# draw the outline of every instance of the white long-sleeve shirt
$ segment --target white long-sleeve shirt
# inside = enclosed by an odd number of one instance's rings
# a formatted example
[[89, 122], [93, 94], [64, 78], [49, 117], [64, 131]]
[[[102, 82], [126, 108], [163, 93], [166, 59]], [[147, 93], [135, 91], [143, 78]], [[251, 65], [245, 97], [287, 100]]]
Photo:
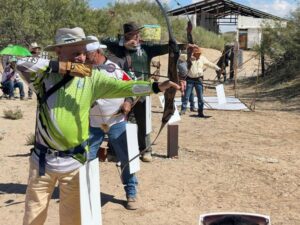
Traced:
[[[124, 102], [124, 98], [116, 98], [114, 99], [98, 99], [93, 106], [90, 111], [90, 126], [93, 127], [98, 127], [98, 128], [103, 126], [103, 124], [108, 125], [109, 127], [117, 123], [121, 122], [125, 120], [125, 118], [124, 114], [119, 112], [121, 106]], [[111, 64], [116, 68], [115, 70], [111, 72], [104, 69], [100, 69], [108, 76], [114, 78], [118, 80], [123, 80], [125, 72], [116, 64], [109, 60], [108, 60], [103, 64], [107, 65]], [[126, 73], [125, 76], [127, 76]]]
[[216, 70], [217, 70], [221, 69], [215, 64], [209, 61], [205, 56], [201, 55], [200, 56], [198, 60], [192, 60], [192, 64], [190, 70], [188, 74], [188, 77], [193, 78], [197, 78], [201, 76], [203, 76], [203, 67], [206, 66], [207, 66]]

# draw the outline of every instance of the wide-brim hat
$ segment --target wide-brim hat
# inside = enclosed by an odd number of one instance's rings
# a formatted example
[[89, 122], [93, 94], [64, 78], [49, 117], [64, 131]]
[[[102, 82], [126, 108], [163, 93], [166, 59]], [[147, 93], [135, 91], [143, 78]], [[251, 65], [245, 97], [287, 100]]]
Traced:
[[41, 49], [41, 47], [36, 43], [38, 42], [34, 42], [32, 43], [31, 43], [29, 47], [31, 48], [29, 49], [34, 49], [38, 48]]
[[47, 51], [54, 51], [56, 47], [62, 46], [66, 46], [66, 45], [70, 46], [74, 45], [86, 45], [86, 44], [95, 42], [95, 40], [89, 39], [87, 39], [84, 32], [82, 28], [78, 27], [74, 27], [76, 28], [61, 28], [57, 30], [55, 37], [55, 43], [56, 44], [47, 46], [44, 50]]
[[199, 47], [195, 47], [194, 49], [193, 47], [193, 52], [191, 53], [196, 54], [201, 54], [202, 52], [201, 48]]
[[129, 22], [124, 24], [123, 25], [123, 31], [124, 35], [127, 35], [132, 33], [137, 32], [144, 28], [143, 26], [140, 26], [134, 22]]

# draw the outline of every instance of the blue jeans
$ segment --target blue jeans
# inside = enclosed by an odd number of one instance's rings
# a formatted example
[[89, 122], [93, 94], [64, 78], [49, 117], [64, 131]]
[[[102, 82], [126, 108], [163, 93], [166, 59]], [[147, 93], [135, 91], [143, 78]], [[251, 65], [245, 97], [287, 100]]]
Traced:
[[[189, 100], [188, 100], [190, 103], [190, 109], [195, 109], [194, 101], [194, 97], [193, 88], [189, 97]], [[182, 102], [183, 102], [185, 97], [185, 93], [183, 96], [182, 94], [181, 101]]]
[[186, 81], [187, 83], [185, 92], [184, 97], [182, 102], [182, 106], [181, 110], [186, 110], [188, 101], [193, 89], [194, 86], [195, 88], [198, 100], [198, 111], [204, 110], [203, 109], [204, 105], [203, 94], [203, 86], [201, 82], [199, 80], [195, 79], [187, 79]]
[[[121, 169], [128, 161], [128, 153], [126, 133], [126, 121], [121, 122], [111, 126], [107, 134], [109, 139], [109, 141], [113, 148], [119, 161], [121, 162]], [[102, 143], [105, 135], [105, 133], [102, 129], [95, 127], [90, 127], [89, 130], [90, 131], [89, 138], [90, 151], [88, 157], [89, 160], [92, 160], [96, 158], [99, 147]], [[124, 188], [127, 197], [136, 197], [136, 187], [138, 183], [137, 179], [135, 174], [130, 174], [129, 169], [127, 165], [122, 175], [123, 185], [124, 183]]]
[[7, 93], [4, 93], [9, 95], [9, 97], [14, 97], [14, 89], [17, 88], [18, 88], [20, 93], [20, 97], [24, 97], [25, 96], [24, 91], [23, 83], [21, 81], [15, 82], [11, 80], [9, 80], [7, 81], [2, 84], [5, 91], [3, 91]]

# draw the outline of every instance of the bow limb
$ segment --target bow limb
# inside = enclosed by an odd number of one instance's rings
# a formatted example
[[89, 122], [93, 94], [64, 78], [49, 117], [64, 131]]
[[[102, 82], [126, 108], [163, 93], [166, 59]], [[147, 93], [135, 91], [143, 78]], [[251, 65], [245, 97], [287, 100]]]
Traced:
[[[189, 21], [187, 23], [187, 29], [186, 27], [187, 34], [187, 38], [188, 44], [194, 44], [193, 40], [192, 31], [193, 27], [192, 23], [189, 18]], [[187, 65], [189, 71], [190, 69], [192, 64], [191, 59], [193, 48], [189, 47], [187, 49]]]
[[[187, 30], [187, 40], [188, 44], [194, 44], [192, 33], [193, 27], [190, 17], [189, 18], [188, 13], [186, 9], [185, 8], [185, 13], [187, 17], [188, 20], [187, 25], [186, 32]], [[188, 47], [187, 50], [187, 61], [188, 69], [192, 68], [191, 67], [191, 57], [193, 49], [194, 48]], [[180, 1], [175, 0], [175, 1], [179, 7], [183, 7], [182, 6], [179, 2]]]
[[[179, 56], [179, 48], [173, 34], [172, 27], [166, 12], [161, 3], [159, 0], [156, 0], [156, 1], [164, 15], [167, 24], [169, 36], [169, 45], [168, 76], [169, 80], [170, 80], [178, 84], [179, 83], [179, 79], [177, 73], [177, 63]], [[174, 100], [176, 92], [176, 89], [172, 88], [170, 88], [165, 91], [164, 96], [165, 101], [161, 127], [154, 141], [155, 142], [161, 131], [165, 125], [169, 120], [174, 113], [175, 109]]]

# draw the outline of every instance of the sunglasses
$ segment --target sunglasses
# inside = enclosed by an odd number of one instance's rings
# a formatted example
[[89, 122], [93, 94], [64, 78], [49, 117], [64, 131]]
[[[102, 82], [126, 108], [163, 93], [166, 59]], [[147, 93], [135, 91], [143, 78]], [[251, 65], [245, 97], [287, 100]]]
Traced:
[[271, 225], [271, 221], [269, 216], [262, 215], [258, 214], [244, 213], [227, 212], [223, 213], [216, 213], [206, 214], [200, 215], [199, 224], [200, 225]]

